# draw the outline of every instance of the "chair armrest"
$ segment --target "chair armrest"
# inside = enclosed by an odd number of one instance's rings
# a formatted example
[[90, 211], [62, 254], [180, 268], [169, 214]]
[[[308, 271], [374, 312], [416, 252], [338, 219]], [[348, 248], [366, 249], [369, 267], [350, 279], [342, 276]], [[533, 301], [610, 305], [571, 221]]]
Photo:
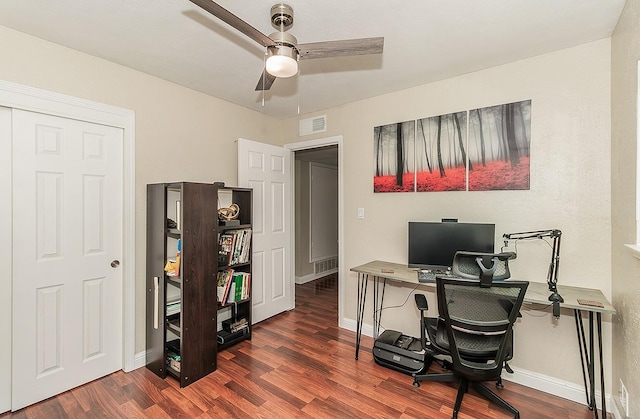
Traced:
[[424, 294], [416, 294], [414, 295], [415, 299], [415, 302], [418, 309], [422, 312], [427, 311], [428, 309], [428, 303], [426, 298]]

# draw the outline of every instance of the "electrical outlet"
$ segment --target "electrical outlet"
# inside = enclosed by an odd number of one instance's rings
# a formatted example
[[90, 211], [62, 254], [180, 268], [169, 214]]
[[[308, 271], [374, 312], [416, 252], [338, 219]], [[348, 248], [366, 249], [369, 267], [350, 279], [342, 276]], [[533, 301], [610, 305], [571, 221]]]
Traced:
[[629, 411], [629, 396], [626, 388], [623, 382], [620, 378], [620, 398], [623, 411], [624, 414], [627, 419], [630, 416]]

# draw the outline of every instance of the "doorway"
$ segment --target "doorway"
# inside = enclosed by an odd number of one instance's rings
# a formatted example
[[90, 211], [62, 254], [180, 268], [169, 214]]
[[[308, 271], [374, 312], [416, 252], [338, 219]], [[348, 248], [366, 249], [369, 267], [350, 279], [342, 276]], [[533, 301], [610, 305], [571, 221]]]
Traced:
[[294, 173], [295, 183], [295, 193], [294, 197], [295, 207], [295, 244], [296, 254], [294, 271], [296, 284], [303, 284], [337, 272], [338, 266], [338, 145], [322, 147], [294, 152], [295, 169]]
[[[327, 287], [337, 294], [338, 320], [343, 307], [342, 296], [341, 270], [343, 229], [343, 213], [341, 157], [342, 136], [325, 138], [286, 145], [294, 154], [292, 161], [292, 172], [294, 173], [293, 210], [295, 229], [292, 266], [296, 289], [315, 287], [314, 281], [326, 292]], [[332, 207], [332, 214], [326, 213]]]

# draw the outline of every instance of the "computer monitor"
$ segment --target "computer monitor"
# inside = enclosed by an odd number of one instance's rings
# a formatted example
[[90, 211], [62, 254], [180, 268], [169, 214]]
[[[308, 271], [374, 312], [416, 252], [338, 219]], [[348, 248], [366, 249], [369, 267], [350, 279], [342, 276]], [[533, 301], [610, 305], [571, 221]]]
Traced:
[[448, 221], [444, 222], [408, 222], [408, 267], [429, 270], [447, 270], [451, 268], [454, 256], [457, 251], [464, 251], [488, 253], [494, 253], [495, 237], [495, 225], [483, 223], [464, 223]]

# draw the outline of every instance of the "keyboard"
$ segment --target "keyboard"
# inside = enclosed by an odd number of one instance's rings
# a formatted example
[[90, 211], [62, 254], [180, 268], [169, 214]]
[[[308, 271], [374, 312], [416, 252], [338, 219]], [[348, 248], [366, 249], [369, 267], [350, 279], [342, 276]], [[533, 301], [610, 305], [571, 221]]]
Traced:
[[438, 270], [417, 270], [418, 279], [419, 283], [436, 283], [436, 276], [445, 276], [449, 278], [455, 278], [450, 271]]
[[417, 271], [418, 277], [418, 281], [421, 283], [435, 283], [436, 281], [436, 275], [441, 274], [445, 273], [444, 272], [429, 270], [419, 270]]

